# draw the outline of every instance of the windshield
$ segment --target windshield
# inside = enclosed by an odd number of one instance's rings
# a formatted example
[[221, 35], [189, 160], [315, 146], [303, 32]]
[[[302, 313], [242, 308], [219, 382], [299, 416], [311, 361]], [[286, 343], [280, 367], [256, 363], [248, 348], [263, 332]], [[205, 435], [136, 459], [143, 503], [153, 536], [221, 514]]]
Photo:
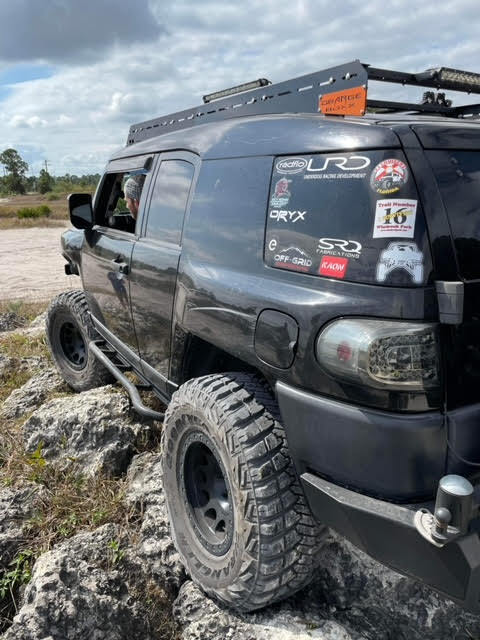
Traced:
[[436, 178], [448, 215], [455, 245], [460, 276], [467, 280], [480, 279], [480, 151], [467, 151], [437, 150], [426, 152], [427, 156], [435, 174]]

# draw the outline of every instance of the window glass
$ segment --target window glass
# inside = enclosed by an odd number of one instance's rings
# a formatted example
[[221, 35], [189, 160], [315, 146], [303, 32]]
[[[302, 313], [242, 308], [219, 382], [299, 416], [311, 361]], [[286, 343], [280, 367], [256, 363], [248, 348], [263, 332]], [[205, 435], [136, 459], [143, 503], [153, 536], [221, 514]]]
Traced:
[[161, 164], [156, 179], [150, 203], [146, 232], [147, 237], [176, 244], [180, 244], [184, 215], [195, 168], [191, 163], [181, 160], [163, 160]]
[[[107, 175], [104, 181], [101, 193], [96, 204], [95, 219], [97, 224], [132, 233], [135, 233], [136, 222], [145, 176], [145, 172], [134, 171], [132, 172], [112, 173]], [[131, 179], [137, 187], [129, 194], [136, 197], [127, 200], [126, 195], [126, 182]]]
[[480, 240], [480, 153], [476, 151], [450, 151], [437, 150], [425, 152], [433, 168], [447, 211], [455, 245], [461, 276], [470, 280], [480, 278], [480, 262], [479, 258]]
[[430, 253], [423, 214], [413, 178], [403, 154], [396, 150], [381, 150], [295, 156], [275, 159], [268, 206], [265, 251], [265, 263], [269, 266], [316, 276], [353, 281], [405, 286], [420, 285], [428, 281], [431, 271]]

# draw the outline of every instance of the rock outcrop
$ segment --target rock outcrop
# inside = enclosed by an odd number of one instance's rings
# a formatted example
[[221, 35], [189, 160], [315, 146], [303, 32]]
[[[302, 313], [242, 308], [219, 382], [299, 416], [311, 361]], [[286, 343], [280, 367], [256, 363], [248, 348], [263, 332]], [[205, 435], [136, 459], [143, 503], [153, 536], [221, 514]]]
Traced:
[[0, 314], [0, 333], [15, 330], [19, 328], [24, 327], [26, 323], [26, 319], [14, 312], [4, 312]]
[[137, 545], [132, 550], [134, 554], [151, 576], [171, 592], [175, 592], [185, 579], [185, 572], [171, 538], [167, 512], [161, 479], [160, 455], [147, 452], [134, 457], [128, 471], [126, 501], [143, 514], [142, 522]]
[[23, 425], [23, 434], [26, 452], [32, 453], [41, 445], [43, 457], [50, 462], [75, 462], [87, 475], [102, 472], [111, 476], [117, 476], [125, 471], [132, 457], [147, 440], [151, 431], [150, 425], [140, 422], [131, 415], [128, 400], [124, 393], [109, 385], [101, 388], [63, 398], [58, 398], [48, 402], [35, 411]]
[[132, 596], [120, 572], [108, 565], [109, 544], [119, 536], [118, 528], [112, 525], [106, 525], [92, 533], [80, 534], [42, 555], [35, 564], [30, 582], [24, 592], [23, 605], [15, 617], [12, 625], [4, 635], [4, 640], [62, 640], [86, 638], [93, 640], [152, 640], [143, 608]]
[[23, 535], [22, 531], [25, 521], [33, 514], [36, 503], [41, 497], [45, 491], [43, 487], [33, 484], [19, 488], [4, 488], [0, 490], [0, 572], [5, 571], [15, 555], [17, 551], [23, 544]]
[[54, 368], [47, 368], [41, 372], [32, 376], [22, 387], [14, 390], [4, 402], [0, 412], [0, 416], [9, 419], [16, 419], [41, 406], [46, 399], [52, 392], [56, 392], [62, 390], [67, 390], [67, 387]]

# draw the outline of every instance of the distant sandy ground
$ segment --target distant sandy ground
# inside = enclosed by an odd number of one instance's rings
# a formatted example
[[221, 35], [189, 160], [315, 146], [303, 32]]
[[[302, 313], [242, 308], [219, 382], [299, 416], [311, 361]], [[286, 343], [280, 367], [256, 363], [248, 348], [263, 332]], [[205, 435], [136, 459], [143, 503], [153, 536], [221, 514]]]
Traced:
[[61, 254], [60, 243], [61, 233], [71, 225], [66, 224], [64, 228], [56, 227], [7, 229], [0, 231], [0, 300], [22, 299], [27, 300], [47, 300], [64, 290], [76, 288], [81, 288], [81, 282], [78, 276], [66, 276], [64, 270], [65, 260]]

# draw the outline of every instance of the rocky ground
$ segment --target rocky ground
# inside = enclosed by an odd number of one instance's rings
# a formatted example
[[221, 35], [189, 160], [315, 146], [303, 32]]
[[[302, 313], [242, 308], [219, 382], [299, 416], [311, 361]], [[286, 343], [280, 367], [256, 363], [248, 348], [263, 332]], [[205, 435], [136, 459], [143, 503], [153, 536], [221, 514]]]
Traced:
[[[289, 600], [254, 614], [236, 614], [206, 597], [186, 575], [170, 537], [160, 473], [158, 446], [159, 424], [138, 419], [131, 411], [123, 390], [110, 386], [77, 395], [68, 391], [39, 345], [42, 339], [42, 320], [19, 330], [22, 321], [11, 317], [4, 319], [4, 333], [0, 333], [0, 382], [11, 390], [0, 406], [0, 598], [0, 626], [5, 640], [168, 640], [370, 640], [455, 640], [480, 638], [480, 620], [467, 614], [447, 600], [380, 565], [332, 533], [325, 540], [321, 570], [310, 587]], [[25, 343], [36, 347], [30, 355], [25, 353]], [[23, 348], [8, 348], [10, 339]]]

